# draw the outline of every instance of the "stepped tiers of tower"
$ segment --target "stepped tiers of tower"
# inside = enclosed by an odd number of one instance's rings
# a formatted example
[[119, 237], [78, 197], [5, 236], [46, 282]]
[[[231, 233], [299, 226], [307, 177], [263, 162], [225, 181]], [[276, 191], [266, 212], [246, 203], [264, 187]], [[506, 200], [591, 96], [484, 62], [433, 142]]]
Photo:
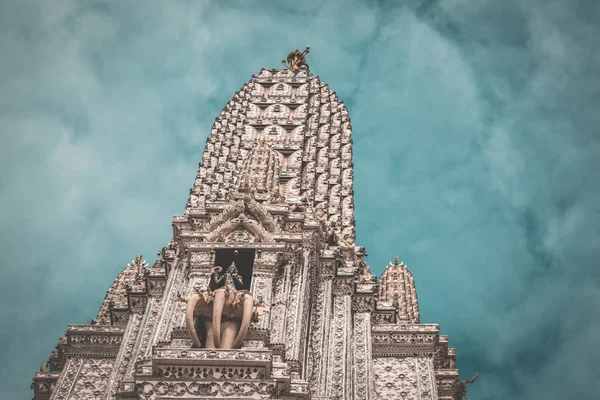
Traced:
[[454, 352], [436, 325], [420, 323], [415, 283], [407, 267], [395, 260], [378, 280], [365, 262], [365, 248], [355, 244], [351, 124], [346, 107], [333, 90], [310, 73], [300, 51], [288, 57], [289, 67], [279, 70], [264, 69], [249, 80], [233, 97], [213, 124], [183, 215], [172, 218], [173, 240], [161, 250], [157, 261], [150, 267], [138, 257], [115, 278], [97, 315], [89, 325], [71, 325], [33, 380], [34, 399], [366, 399], [463, 399], [467, 381], [460, 382]]

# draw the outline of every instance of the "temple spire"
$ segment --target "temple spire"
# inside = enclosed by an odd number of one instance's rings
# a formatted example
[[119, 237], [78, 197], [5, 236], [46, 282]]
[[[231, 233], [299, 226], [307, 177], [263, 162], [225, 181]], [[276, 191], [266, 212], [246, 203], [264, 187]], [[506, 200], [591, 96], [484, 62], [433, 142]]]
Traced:
[[414, 278], [404, 263], [394, 256], [378, 283], [364, 259], [366, 251], [356, 244], [352, 151], [352, 129], [347, 108], [330, 88], [316, 76], [309, 75], [307, 62], [308, 47], [302, 52], [294, 49], [284, 61], [285, 68], [263, 69], [249, 81], [228, 102], [211, 129], [184, 213], [172, 219], [173, 237], [150, 268], [140, 254], [114, 279], [97, 316], [90, 325], [70, 325], [53, 353], [34, 378], [34, 400], [101, 399], [212, 398], [358, 399], [365, 400], [407, 399], [424, 400], [456, 400], [466, 395], [466, 388], [476, 377], [461, 382], [456, 367], [456, 354], [435, 324], [421, 324]]

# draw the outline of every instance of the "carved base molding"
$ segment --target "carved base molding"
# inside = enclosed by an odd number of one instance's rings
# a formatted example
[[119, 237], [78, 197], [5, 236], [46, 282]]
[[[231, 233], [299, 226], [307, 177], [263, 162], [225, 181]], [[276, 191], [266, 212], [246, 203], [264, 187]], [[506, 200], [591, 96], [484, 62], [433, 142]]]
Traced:
[[[222, 398], [249, 399], [282, 398], [287, 395], [289, 399], [304, 398], [308, 395], [308, 389], [299, 383], [291, 384], [291, 368], [277, 356], [273, 357], [273, 352], [266, 348], [244, 348], [237, 350], [182, 348], [163, 347], [154, 349], [151, 359], [141, 363], [137, 366], [135, 378], [135, 391], [140, 399], [203, 398]], [[253, 334], [264, 337], [264, 332], [257, 330]], [[292, 389], [297, 392], [291, 394]], [[124, 393], [122, 398], [127, 398]]]
[[67, 330], [66, 337], [66, 344], [62, 347], [61, 352], [64, 357], [115, 358], [120, 348], [125, 330], [125, 326], [83, 325], [70, 325]]
[[277, 398], [278, 387], [276, 382], [260, 381], [248, 382], [231, 380], [233, 381], [212, 381], [208, 382], [188, 381], [171, 382], [159, 381], [144, 381], [136, 384], [137, 391], [139, 398], [144, 400], [185, 398], [189, 399], [220, 398], [243, 399], [254, 399]]
[[240, 365], [244, 364], [261, 365], [267, 365], [271, 363], [272, 357], [272, 351], [268, 349], [213, 349], [191, 348], [154, 348], [152, 360], [154, 363], [166, 361], [176, 361], [177, 363], [198, 365], [203, 364], [210, 365], [225, 362], [232, 363], [229, 365]]
[[372, 326], [372, 341], [373, 357], [404, 357], [426, 355], [431, 355], [435, 354], [435, 347], [437, 343], [439, 335], [439, 329], [437, 325], [428, 325], [422, 324], [406, 325], [382, 324]]

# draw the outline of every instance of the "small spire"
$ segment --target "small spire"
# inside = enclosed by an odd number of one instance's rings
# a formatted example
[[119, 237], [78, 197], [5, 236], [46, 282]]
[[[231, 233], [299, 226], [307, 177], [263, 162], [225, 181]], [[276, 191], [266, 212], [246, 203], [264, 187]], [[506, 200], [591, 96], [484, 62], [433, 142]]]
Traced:
[[399, 263], [399, 259], [397, 255], [396, 257], [395, 255], [394, 260], [395, 265], [398, 265]]

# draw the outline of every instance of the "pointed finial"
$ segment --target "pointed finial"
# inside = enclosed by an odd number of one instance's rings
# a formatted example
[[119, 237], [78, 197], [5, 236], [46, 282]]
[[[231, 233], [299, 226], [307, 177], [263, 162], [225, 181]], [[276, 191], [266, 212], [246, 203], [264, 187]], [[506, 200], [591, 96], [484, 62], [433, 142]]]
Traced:
[[395, 265], [398, 265], [399, 263], [398, 259], [399, 260], [398, 256], [395, 256], [394, 259]]
[[304, 51], [305, 52], [301, 52], [297, 49], [289, 53], [286, 60], [282, 60], [282, 64], [284, 64], [288, 69], [292, 70], [296, 70], [303, 69], [308, 70], [308, 66], [306, 62], [305, 56], [310, 52], [310, 47], [307, 45]]

